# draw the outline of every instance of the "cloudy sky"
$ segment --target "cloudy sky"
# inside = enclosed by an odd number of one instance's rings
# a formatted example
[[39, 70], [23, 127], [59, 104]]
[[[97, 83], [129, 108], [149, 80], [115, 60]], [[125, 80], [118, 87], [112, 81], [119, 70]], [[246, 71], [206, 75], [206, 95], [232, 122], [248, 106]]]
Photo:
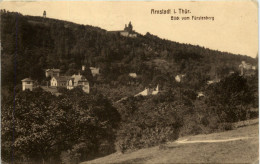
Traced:
[[[134, 30], [142, 34], [149, 32], [162, 38], [183, 43], [188, 43], [198, 45], [217, 50], [255, 57], [258, 52], [258, 4], [254, 1], [243, 1], [198, 1], [192, 2], [186, 1], [182, 2], [178, 1], [156, 2], [147, 1], [139, 2], [135, 1], [107, 2], [98, 1], [94, 2], [86, 1], [54, 1], [48, 2], [44, 1], [20, 2], [1, 2], [0, 8], [12, 11], [16, 11], [26, 15], [42, 16], [44, 9], [47, 13], [47, 17], [70, 21], [81, 24], [97, 26], [107, 30], [122, 30], [129, 21], [133, 23]], [[214, 17], [214, 21], [208, 20], [171, 20], [171, 16], [179, 17], [179, 19], [183, 17], [202, 16]], [[151, 14], [151, 9], [160, 10], [172, 10], [171, 14]], [[178, 13], [179, 9], [186, 9], [191, 12], [184, 14]], [[177, 13], [173, 14], [174, 8]]]

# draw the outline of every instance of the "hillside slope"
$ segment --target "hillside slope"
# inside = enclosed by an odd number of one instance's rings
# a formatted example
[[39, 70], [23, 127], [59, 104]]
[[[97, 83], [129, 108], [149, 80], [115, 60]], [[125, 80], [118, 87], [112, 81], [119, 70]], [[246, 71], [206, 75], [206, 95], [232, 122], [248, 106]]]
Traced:
[[96, 163], [162, 163], [257, 163], [258, 161], [259, 150], [258, 149], [259, 142], [258, 135], [258, 124], [240, 128], [239, 129], [224, 132], [205, 135], [200, 135], [184, 137], [178, 139], [177, 141], [168, 143], [162, 146], [158, 146], [145, 149], [141, 149], [137, 151], [123, 154], [117, 153], [101, 158], [83, 163], [81, 164]]
[[61, 20], [47, 18], [28, 16], [24, 16], [18, 13], [8, 12], [1, 10], [1, 24], [2, 62], [2, 67], [5, 71], [2, 72], [2, 85], [13, 85], [26, 77], [30, 77], [36, 80], [41, 81], [44, 77], [44, 69], [49, 68], [60, 68], [63, 74], [71, 75], [81, 68], [82, 64], [99, 67], [101, 72], [100, 81], [106, 83], [126, 83], [126, 75], [131, 72], [135, 72], [140, 76], [139, 83], [145, 86], [151, 83], [157, 75], [164, 75], [169, 77], [171, 82], [176, 75], [182, 73], [187, 74], [188, 81], [193, 81], [194, 87], [198, 89], [204, 84], [206, 80], [216, 76], [221, 77], [231, 71], [237, 71], [239, 63], [243, 60], [252, 64], [257, 64], [256, 60], [250, 57], [212, 50], [203, 47], [186, 44], [181, 44], [177, 42], [162, 39], [149, 33], [145, 35], [140, 35], [136, 38], [123, 37], [116, 33], [110, 33], [103, 29], [87, 25], [81, 25]]

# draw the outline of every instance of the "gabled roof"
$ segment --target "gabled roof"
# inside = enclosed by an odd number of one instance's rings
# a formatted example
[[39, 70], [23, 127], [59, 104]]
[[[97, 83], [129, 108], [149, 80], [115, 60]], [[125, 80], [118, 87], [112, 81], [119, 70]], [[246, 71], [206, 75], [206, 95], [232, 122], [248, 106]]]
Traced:
[[34, 81], [30, 78], [26, 78], [20, 81], [25, 82]]
[[80, 75], [75, 75], [75, 74], [70, 78], [72, 78], [74, 82], [82, 81], [86, 81], [87, 80], [85, 76], [78, 74]]

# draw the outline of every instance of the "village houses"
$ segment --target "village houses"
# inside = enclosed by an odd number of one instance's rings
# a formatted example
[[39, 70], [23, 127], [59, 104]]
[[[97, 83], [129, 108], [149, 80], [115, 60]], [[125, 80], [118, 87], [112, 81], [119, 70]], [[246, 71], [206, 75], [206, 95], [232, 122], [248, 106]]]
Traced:
[[78, 86], [82, 87], [83, 91], [87, 93], [91, 92], [90, 91], [90, 86], [88, 81], [84, 76], [79, 74], [77, 75], [74, 74], [67, 82], [67, 89], [69, 89], [69, 90], [74, 88]]
[[[84, 92], [89, 93], [90, 91], [90, 86], [88, 80], [82, 75], [80, 75], [80, 72], [78, 75], [66, 76], [60, 76], [60, 69], [46, 69], [45, 72], [45, 76], [47, 77], [51, 77], [50, 81], [48, 82], [46, 87], [42, 86], [40, 86], [44, 89], [48, 91], [50, 91], [52, 87], [52, 89], [59, 87], [63, 87], [68, 89], [72, 89], [78, 86], [81, 87]], [[32, 91], [35, 86], [34, 87], [34, 82], [33, 80], [29, 78], [26, 78], [22, 80], [22, 87], [23, 91], [27, 89], [31, 91]], [[95, 76], [99, 74], [99, 69], [100, 68], [90, 67], [92, 71], [93, 76]], [[82, 70], [84, 71], [85, 70], [85, 66], [82, 66]], [[49, 86], [49, 82], [50, 82], [50, 88]]]

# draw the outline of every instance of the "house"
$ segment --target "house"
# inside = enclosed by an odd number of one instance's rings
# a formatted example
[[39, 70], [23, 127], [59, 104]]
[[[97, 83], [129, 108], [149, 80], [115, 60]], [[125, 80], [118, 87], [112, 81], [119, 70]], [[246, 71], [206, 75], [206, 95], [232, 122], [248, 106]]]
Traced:
[[152, 92], [152, 95], [157, 95], [159, 92], [159, 85], [157, 85], [156, 90], [155, 88]]
[[29, 78], [26, 78], [20, 81], [22, 81], [22, 90], [25, 91], [27, 89], [31, 91], [33, 90], [34, 85], [34, 81], [33, 80]]
[[175, 81], [177, 82], [181, 82], [185, 76], [184, 74], [180, 74], [180, 75], [175, 76]]
[[239, 66], [240, 72], [241, 77], [242, 76], [250, 76], [254, 74], [256, 69], [256, 67], [251, 65], [252, 64], [247, 63], [244, 61], [243, 60]]
[[51, 78], [55, 76], [58, 77], [60, 76], [60, 69], [46, 69], [45, 72], [45, 76], [47, 77], [51, 77]]
[[134, 97], [138, 96], [142, 95], [141, 96], [156, 95], [159, 93], [159, 85], [157, 85], [157, 87], [155, 89], [151, 88], [144, 88], [146, 89], [141, 92], [135, 95]]
[[82, 79], [78, 81], [78, 86], [81, 86], [83, 91], [87, 93], [88, 93], [90, 92], [90, 88], [89, 83], [87, 79]]
[[207, 83], [208, 85], [220, 82], [220, 79], [215, 78], [217, 79], [207, 81]]
[[74, 88], [78, 86], [82, 87], [83, 91], [87, 93], [91, 92], [90, 91], [90, 88], [88, 80], [83, 76], [79, 74], [77, 75], [73, 74], [75, 75], [71, 76], [72, 77], [68, 79], [67, 84], [67, 89], [69, 89], [69, 90]]
[[197, 96], [198, 97], [196, 98], [205, 97], [204, 93], [202, 92], [198, 92]]
[[95, 76], [99, 75], [99, 68], [93, 67], [89, 67], [93, 76]]
[[137, 37], [137, 33], [133, 30], [133, 25], [132, 27], [131, 20], [128, 25], [128, 27], [125, 23], [125, 27], [124, 30], [120, 31], [109, 31], [109, 33], [118, 33], [122, 36], [127, 37], [136, 38]]
[[52, 87], [66, 87], [67, 86], [67, 82], [70, 77], [66, 76], [54, 76], [51, 78], [51, 82], [50, 82]]
[[137, 78], [137, 74], [135, 73], [129, 73], [129, 76], [132, 78]]

